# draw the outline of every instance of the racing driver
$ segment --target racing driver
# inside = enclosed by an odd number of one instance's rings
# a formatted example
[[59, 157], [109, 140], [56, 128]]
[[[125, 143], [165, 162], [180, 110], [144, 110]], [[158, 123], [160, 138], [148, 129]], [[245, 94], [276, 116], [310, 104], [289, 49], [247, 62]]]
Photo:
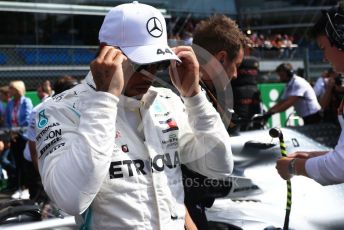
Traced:
[[[229, 137], [219, 115], [200, 89], [199, 82], [199, 65], [191, 47], [181, 46], [171, 49], [167, 44], [166, 23], [160, 11], [148, 5], [133, 2], [117, 6], [106, 15], [99, 33], [100, 48], [96, 58], [91, 62], [90, 71], [82, 84], [60, 94], [42, 105], [36, 116], [36, 138], [40, 172], [45, 189], [50, 198], [60, 208], [69, 214], [76, 216], [77, 224], [83, 229], [184, 229], [185, 213], [183, 185], [180, 165], [185, 164], [194, 171], [213, 179], [226, 179], [232, 173], [233, 161]], [[152, 82], [157, 71], [168, 67], [172, 82], [180, 94], [183, 100], [169, 89], [152, 87]]]

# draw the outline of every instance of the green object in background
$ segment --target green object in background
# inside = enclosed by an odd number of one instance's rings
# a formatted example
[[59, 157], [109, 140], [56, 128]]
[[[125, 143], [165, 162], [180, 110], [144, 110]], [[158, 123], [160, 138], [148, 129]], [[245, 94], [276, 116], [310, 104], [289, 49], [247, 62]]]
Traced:
[[33, 104], [33, 106], [35, 106], [41, 102], [37, 95], [37, 92], [35, 91], [29, 91], [27, 92], [26, 92], [25, 96], [31, 99]]
[[[285, 85], [284, 83], [268, 83], [263, 84], [258, 84], [258, 87], [261, 93], [261, 98], [263, 105], [263, 109], [266, 111], [274, 105], [279, 101], [280, 101], [284, 91]], [[290, 108], [284, 112], [274, 114], [268, 121], [268, 126], [269, 128], [274, 127], [285, 127], [287, 119], [289, 115], [294, 113], [294, 108], [292, 107]], [[299, 125], [299, 120], [290, 120], [287, 125], [295, 126]]]

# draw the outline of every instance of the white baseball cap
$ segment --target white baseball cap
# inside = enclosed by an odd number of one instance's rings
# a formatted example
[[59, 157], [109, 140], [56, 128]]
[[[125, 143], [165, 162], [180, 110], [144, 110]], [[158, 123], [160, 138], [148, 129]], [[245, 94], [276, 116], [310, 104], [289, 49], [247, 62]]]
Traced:
[[167, 44], [167, 38], [166, 23], [164, 18], [160, 11], [151, 6], [134, 1], [133, 3], [122, 4], [111, 9], [106, 15], [100, 30], [99, 33], [99, 43], [106, 43], [107, 45], [119, 47], [126, 56], [133, 62], [140, 64], [147, 64], [167, 60], [180, 60]]

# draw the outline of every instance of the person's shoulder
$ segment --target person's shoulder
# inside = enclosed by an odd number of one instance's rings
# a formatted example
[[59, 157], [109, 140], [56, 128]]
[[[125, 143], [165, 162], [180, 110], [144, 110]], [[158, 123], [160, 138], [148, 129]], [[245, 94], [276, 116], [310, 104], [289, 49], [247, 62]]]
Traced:
[[35, 113], [41, 109], [42, 108], [48, 105], [50, 105], [52, 98], [51, 96], [48, 97], [44, 99], [46, 100], [42, 101], [34, 107], [33, 108], [31, 112], [31, 113]]
[[79, 84], [72, 88], [64, 91], [58, 94], [53, 96], [51, 100], [55, 102], [67, 102], [76, 98], [78, 98], [85, 93], [89, 92], [88, 91], [84, 84]]
[[66, 126], [75, 127], [79, 120], [81, 115], [80, 102], [79, 100], [82, 94], [89, 92], [87, 88], [81, 84], [74, 87], [70, 89], [64, 91], [46, 100], [40, 104], [35, 108], [35, 112], [36, 126], [39, 133], [43, 135], [45, 129], [49, 129], [55, 126], [68, 127]]
[[81, 96], [82, 95], [88, 92], [88, 90], [85, 86], [84, 84], [79, 84], [72, 88], [64, 91], [51, 97], [47, 99], [43, 102], [39, 104], [39, 108], [36, 109], [36, 111], [43, 109], [52, 108], [58, 108], [72, 106]]
[[296, 84], [304, 84], [302, 85], [306, 84], [309, 84], [309, 82], [305, 79], [299, 76], [295, 75], [294, 78], [295, 79], [294, 82]]

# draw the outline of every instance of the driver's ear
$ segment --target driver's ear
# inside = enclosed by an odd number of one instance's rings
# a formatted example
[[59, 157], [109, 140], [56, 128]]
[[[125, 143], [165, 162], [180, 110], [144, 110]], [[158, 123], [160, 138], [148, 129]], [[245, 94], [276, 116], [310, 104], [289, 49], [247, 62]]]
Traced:
[[220, 51], [214, 55], [217, 60], [222, 64], [224, 64], [227, 56], [227, 52], [222, 50], [223, 51]]

